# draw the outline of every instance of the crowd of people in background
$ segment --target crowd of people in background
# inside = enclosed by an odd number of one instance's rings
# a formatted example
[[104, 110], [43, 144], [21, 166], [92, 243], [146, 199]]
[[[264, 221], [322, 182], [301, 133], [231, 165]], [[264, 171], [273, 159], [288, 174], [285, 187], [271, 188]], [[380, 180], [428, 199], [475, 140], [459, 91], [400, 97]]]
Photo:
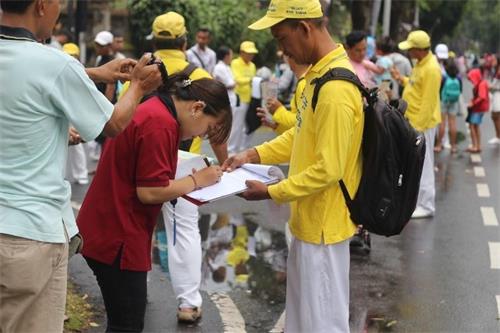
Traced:
[[[290, 1], [304, 10], [296, 16], [270, 8], [267, 16], [250, 27], [257, 30], [270, 28], [280, 44], [274, 66], [256, 66], [253, 59], [260, 52], [252, 40], [242, 40], [237, 51], [220, 44], [211, 49], [212, 33], [207, 27], [198, 27], [195, 41], [188, 41], [185, 20], [181, 13], [168, 12], [153, 19], [150, 38], [154, 49], [154, 58], [163, 63], [170, 77], [159, 90], [158, 72], [155, 83], [140, 73], [148, 68], [144, 58], [127, 77], [127, 83], [112, 79], [95, 79], [95, 86], [73, 60], [80, 58], [80, 50], [60, 25], [53, 33], [47, 46], [60, 50], [73, 58], [72, 62], [58, 54], [49, 55], [38, 42], [32, 51], [57, 70], [63, 71], [53, 58], [70, 65], [82, 81], [69, 89], [65, 84], [76, 84], [73, 72], [64, 74], [51, 98], [52, 108], [45, 113], [60, 112], [75, 137], [82, 136], [88, 143], [69, 146], [65, 178], [74, 184], [87, 185], [91, 174], [95, 175], [77, 219], [78, 228], [86, 241], [82, 254], [95, 275], [103, 296], [108, 321], [107, 332], [143, 330], [146, 304], [147, 271], [151, 269], [151, 241], [158, 216], [162, 216], [167, 237], [169, 273], [178, 305], [177, 317], [180, 322], [194, 323], [202, 317], [202, 276], [210, 276], [216, 283], [226, 280], [225, 262], [234, 268], [236, 279], [244, 284], [248, 279], [247, 260], [255, 254], [255, 229], [249, 231], [242, 216], [220, 214], [201, 223], [197, 206], [181, 197], [184, 193], [216, 183], [222, 174], [221, 167], [210, 167], [181, 179], [175, 179], [177, 149], [200, 154], [202, 138], [207, 138], [219, 165], [231, 168], [243, 162], [274, 163], [291, 162], [291, 176], [309, 172], [305, 163], [313, 163], [314, 158], [305, 146], [294, 145], [294, 137], [304, 145], [326, 137], [328, 131], [340, 129], [339, 119], [324, 116], [329, 126], [322, 127], [303, 114], [313, 91], [307, 84], [331, 65], [351, 68], [367, 88], [378, 88], [381, 97], [390, 103], [402, 98], [408, 103], [406, 117], [414, 128], [424, 133], [427, 147], [417, 206], [412, 218], [428, 218], [435, 214], [434, 156], [449, 148], [452, 155], [460, 152], [458, 136], [460, 117], [464, 117], [469, 127], [471, 144], [465, 150], [471, 153], [482, 153], [481, 126], [485, 114], [490, 111], [496, 136], [488, 139], [488, 145], [500, 147], [500, 60], [492, 53], [473, 59], [455, 53], [420, 29], [410, 32], [405, 40], [398, 43], [387, 36], [377, 40], [362, 31], [352, 31], [338, 44], [333, 42], [321, 20], [322, 15], [319, 2]], [[317, 184], [308, 188], [294, 178], [270, 189], [266, 197], [256, 190], [255, 199], [272, 198], [279, 202], [293, 202], [292, 215], [287, 231], [293, 263], [289, 267], [289, 279], [298, 290], [287, 289], [287, 326], [290, 332], [318, 328], [304, 316], [325, 319], [319, 306], [317, 312], [306, 310], [320, 291], [321, 280], [307, 281], [298, 268], [318, 253], [318, 246], [325, 246], [329, 268], [348, 274], [348, 249], [369, 253], [371, 249], [370, 235], [362, 226], [354, 227], [345, 214], [331, 213], [342, 221], [341, 231], [330, 229], [324, 239], [318, 228], [299, 226], [298, 217], [309, 219], [321, 201], [312, 202]], [[63, 232], [55, 220], [74, 225], [71, 218], [59, 212], [32, 217], [29, 212], [18, 213], [13, 201], [2, 193], [0, 200], [2, 207], [0, 234], [4, 243], [14, 241], [3, 234], [51, 243], [63, 243], [76, 234], [76, 228], [67, 225]], [[362, 129], [362, 103], [358, 90], [344, 82], [335, 85], [349, 96], [345, 101], [354, 115], [341, 121], [353, 121], [352, 129], [341, 138], [354, 136], [353, 148], [340, 147], [338, 152], [348, 160], [346, 172], [354, 179], [359, 179], [359, 151]], [[125, 38], [118, 32], [102, 31], [94, 36], [95, 68], [127, 59], [123, 53]], [[322, 323], [330, 323], [340, 331], [348, 331], [345, 314], [348, 310], [348, 282], [341, 273], [336, 279], [336, 294], [322, 305], [330, 309], [340, 307], [335, 317]], [[36, 35], [23, 28], [4, 28], [9, 25], [25, 27], [21, 21], [9, 20], [9, 12], [19, 13], [2, 0], [2, 8], [7, 15], [2, 24], [3, 44], [22, 39], [32, 42], [48, 38], [47, 33]], [[29, 331], [27, 316], [42, 311], [38, 307], [20, 317], [24, 322], [1, 316], [0, 328]], [[274, 130], [279, 138], [251, 149], [252, 134], [261, 126]], [[280, 24], [280, 20], [299, 19], [304, 39], [283, 42], [298, 26]], [[60, 330], [64, 300], [58, 300], [58, 322], [35, 326], [42, 330]], [[52, 174], [61, 202], [67, 203], [69, 191], [56, 174]], [[7, 217], [22, 216], [26, 229], [14, 229], [3, 222]], [[326, 191], [336, 209], [345, 209], [337, 188]], [[32, 3], [22, 14], [33, 18], [39, 10], [55, 13], [53, 7], [36, 8]], [[66, 155], [54, 152], [42, 162], [48, 165], [63, 160]], [[464, 99], [464, 80], [472, 83], [472, 100]], [[67, 98], [90, 114], [83, 118], [66, 102]], [[56, 145], [63, 147], [67, 135], [60, 125]], [[36, 218], [44, 222], [48, 217], [53, 223], [47, 230], [37, 228]], [[201, 240], [199, 225], [206, 225], [212, 238]], [[2, 167], [0, 174], [2, 184], [15, 177]], [[306, 55], [297, 48], [318, 47], [318, 55]], [[30, 202], [25, 209], [38, 211], [48, 204]], [[97, 170], [88, 170], [87, 156], [99, 162]], [[121, 110], [127, 109], [126, 121], [116, 119]], [[16, 153], [9, 150], [1, 155], [6, 161]], [[328, 52], [314, 43], [311, 39], [328, 45]], [[57, 272], [65, 278], [65, 260]], [[336, 106], [333, 89], [327, 100]], [[138, 108], [131, 100], [131, 94], [141, 103]], [[35, 179], [33, 186], [47, 186]], [[42, 233], [28, 233], [30, 226]], [[21, 195], [33, 195], [14, 187]], [[59, 282], [59, 289], [65, 289], [65, 283]], [[47, 31], [51, 22], [43, 22]], [[46, 135], [52, 135], [50, 123]], [[8, 133], [14, 141], [17, 133]], [[41, 71], [41, 77], [51, 73]], [[130, 158], [135, 160], [120, 164]]]

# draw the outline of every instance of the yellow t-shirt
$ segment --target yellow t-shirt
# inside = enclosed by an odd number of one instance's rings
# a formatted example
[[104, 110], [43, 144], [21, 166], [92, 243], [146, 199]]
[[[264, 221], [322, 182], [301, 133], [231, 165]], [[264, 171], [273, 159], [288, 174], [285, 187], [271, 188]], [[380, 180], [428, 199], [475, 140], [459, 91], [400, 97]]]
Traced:
[[433, 54], [430, 51], [429, 54], [416, 64], [409, 78], [404, 78], [403, 81], [404, 88], [402, 98], [408, 103], [408, 107], [405, 113], [405, 116], [416, 130], [423, 131], [436, 127], [441, 121], [440, 97], [441, 71], [438, 62]]
[[235, 92], [239, 97], [241, 102], [245, 103], [249, 103], [251, 100], [251, 82], [256, 73], [256, 68], [253, 62], [246, 63], [241, 57], [234, 59], [231, 63], [231, 68], [236, 84]]
[[[154, 56], [161, 59], [165, 66], [169, 74], [173, 74], [179, 72], [183, 70], [190, 64], [186, 61], [186, 57], [184, 52], [180, 50], [165, 49], [163, 50], [159, 50], [154, 53]], [[204, 78], [212, 78], [208, 72], [201, 68], [197, 68], [191, 73], [190, 78], [192, 80], [196, 80]], [[202, 138], [196, 137], [193, 141], [190, 148], [189, 152], [200, 154], [201, 150]], [[120, 96], [128, 89], [129, 82], [125, 82], [122, 92]]]
[[273, 119], [279, 126], [274, 130], [279, 134], [283, 134], [287, 130], [295, 126], [296, 120], [298, 101], [305, 87], [305, 79], [303, 75], [299, 80], [297, 84], [296, 90], [290, 102], [290, 112], [284, 106], [280, 106], [273, 115]]
[[290, 229], [293, 235], [300, 240], [316, 244], [333, 244], [349, 239], [355, 232], [356, 228], [350, 219], [348, 210], [338, 182], [343, 179], [351, 196], [355, 195], [361, 178], [362, 166], [361, 144], [363, 131], [364, 118], [362, 98], [358, 88], [349, 82], [341, 81], [329, 81], [321, 88], [314, 113], [311, 106], [314, 86], [309, 83], [314, 79], [323, 75], [332, 67], [344, 67], [353, 70], [343, 46], [338, 44], [336, 49], [332, 51], [315, 64], [305, 75], [305, 87], [299, 99], [296, 125], [272, 141], [257, 147], [257, 151], [263, 164], [274, 164], [290, 161], [289, 177], [279, 183], [268, 187], [272, 199], [279, 203], [290, 202], [291, 206]]

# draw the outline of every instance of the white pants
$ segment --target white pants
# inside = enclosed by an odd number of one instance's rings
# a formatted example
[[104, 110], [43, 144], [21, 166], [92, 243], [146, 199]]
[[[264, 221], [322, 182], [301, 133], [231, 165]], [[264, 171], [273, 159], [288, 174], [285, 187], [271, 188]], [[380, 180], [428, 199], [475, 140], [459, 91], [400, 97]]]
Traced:
[[77, 145], [73, 145], [68, 147], [68, 157], [66, 173], [66, 177], [70, 182], [81, 180], [88, 180], [88, 173], [86, 155], [85, 150], [83, 144], [79, 144]]
[[292, 333], [312, 332], [317, 333], [344, 333], [349, 332], [349, 269], [350, 265], [349, 240], [330, 245], [319, 245], [303, 242], [293, 237], [287, 262], [286, 316], [285, 321], [285, 333]]
[[233, 115], [231, 132], [228, 141], [228, 154], [234, 154], [240, 152], [249, 147], [249, 137], [246, 133], [247, 129], [245, 119], [248, 110], [249, 104], [247, 103], [240, 103], [240, 106], [232, 108], [232, 117]]
[[417, 203], [417, 207], [419, 207], [424, 210], [433, 214], [435, 211], [435, 185], [434, 162], [434, 146], [436, 130], [438, 128], [433, 128], [425, 131], [424, 134], [426, 142], [426, 149], [424, 163], [420, 182], [420, 186]]
[[201, 282], [201, 268], [202, 258], [201, 239], [198, 226], [198, 207], [185, 199], [178, 198], [175, 206], [176, 222], [175, 246], [174, 242], [173, 206], [168, 202], [163, 205], [162, 210], [167, 234], [169, 271], [174, 292], [179, 303], [179, 307], [200, 307], [202, 304], [202, 298], [199, 291]]

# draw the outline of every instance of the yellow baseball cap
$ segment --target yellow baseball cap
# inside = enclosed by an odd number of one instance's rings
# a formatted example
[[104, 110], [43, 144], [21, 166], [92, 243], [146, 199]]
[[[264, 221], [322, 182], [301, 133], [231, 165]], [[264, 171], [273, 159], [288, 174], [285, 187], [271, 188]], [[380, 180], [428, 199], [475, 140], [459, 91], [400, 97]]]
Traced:
[[256, 54], [259, 52], [255, 45], [255, 43], [251, 41], [245, 41], [241, 43], [240, 47], [240, 51], [242, 51], [251, 54]]
[[72, 43], [67, 43], [63, 45], [62, 50], [66, 53], [72, 56], [77, 56], [77, 58], [80, 54], [80, 50], [78, 46], [76, 44]]
[[170, 39], [174, 39], [182, 36], [187, 33], [184, 17], [176, 12], [171, 11], [164, 14], [156, 17], [153, 22], [152, 27], [152, 37], [157, 38]]
[[424, 31], [420, 30], [418, 30], [410, 32], [406, 40], [398, 44], [399, 49], [403, 50], [407, 50], [412, 48], [425, 49], [430, 47], [431, 45], [431, 40], [429, 35]]
[[323, 14], [319, 0], [272, 0], [268, 8], [266, 15], [249, 26], [250, 29], [256, 30], [260, 30], [272, 27], [274, 25], [288, 18], [297, 19], [319, 18], [323, 16]]

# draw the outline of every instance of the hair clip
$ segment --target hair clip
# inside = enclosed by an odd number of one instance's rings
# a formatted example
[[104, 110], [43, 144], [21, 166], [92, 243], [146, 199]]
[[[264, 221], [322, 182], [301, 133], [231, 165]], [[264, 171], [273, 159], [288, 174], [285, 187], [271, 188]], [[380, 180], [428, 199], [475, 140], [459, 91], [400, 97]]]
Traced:
[[183, 80], [181, 86], [183, 88], [185, 88], [191, 85], [192, 84], [192, 80], [190, 79], [185, 79], [187, 80]]

